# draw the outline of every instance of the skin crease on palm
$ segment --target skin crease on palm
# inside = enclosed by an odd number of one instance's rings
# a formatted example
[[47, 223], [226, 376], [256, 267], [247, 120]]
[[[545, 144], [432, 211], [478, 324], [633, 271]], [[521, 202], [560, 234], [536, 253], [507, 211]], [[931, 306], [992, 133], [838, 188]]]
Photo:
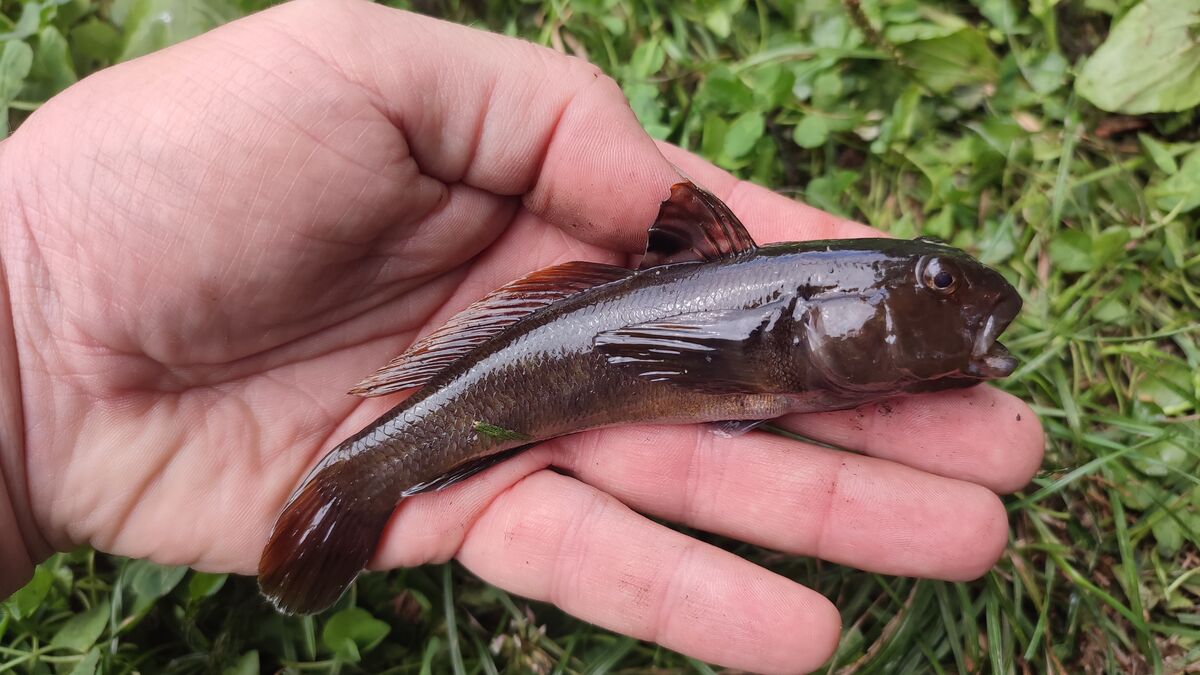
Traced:
[[[76, 545], [205, 570], [251, 573], [282, 502], [324, 452], [400, 399], [365, 400], [343, 394], [352, 384], [487, 291], [537, 268], [577, 258], [628, 264], [679, 169], [726, 200], [759, 242], [870, 235], [874, 232], [740, 181], [676, 147], [657, 145], [642, 132], [616, 85], [591, 65], [529, 44], [356, 1], [301, 0], [217, 29], [197, 39], [94, 75], [51, 100], [0, 146], [0, 260], [2, 264], [0, 315], [1, 526], [22, 536], [0, 554], [0, 596], [27, 580], [31, 562]], [[889, 574], [960, 580], [981, 576], [1000, 557], [1009, 532], [998, 495], [1024, 486], [1040, 465], [1043, 431], [1025, 403], [985, 386], [840, 412], [785, 419], [783, 425], [862, 453], [837, 452], [759, 433], [726, 440], [697, 427], [625, 427], [550, 441], [461, 485], [404, 502], [389, 526], [371, 567], [408, 566], [457, 558], [480, 577], [525, 596], [550, 601], [588, 621], [720, 664], [763, 672], [808, 672], [830, 656], [841, 628], [837, 610], [822, 596], [731, 554], [655, 524], [644, 513], [773, 548]]]

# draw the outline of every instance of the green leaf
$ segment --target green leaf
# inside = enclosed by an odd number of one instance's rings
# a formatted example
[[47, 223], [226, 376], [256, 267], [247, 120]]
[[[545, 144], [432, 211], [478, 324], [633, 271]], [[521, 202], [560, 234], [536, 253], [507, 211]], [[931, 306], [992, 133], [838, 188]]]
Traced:
[[9, 103], [14, 100], [22, 88], [25, 80], [31, 69], [33, 62], [33, 49], [23, 41], [9, 41], [4, 44], [3, 51], [0, 51], [0, 108], [6, 108]]
[[31, 616], [41, 605], [53, 585], [54, 573], [43, 564], [35, 568], [33, 578], [9, 598], [5, 603], [15, 619], [22, 619]]
[[967, 28], [941, 38], [916, 41], [899, 46], [908, 66], [914, 70], [919, 79], [935, 92], [945, 93], [959, 86], [992, 82], [998, 77], [999, 62], [990, 49], [985, 36], [978, 30]]
[[806, 148], [814, 148], [822, 146], [828, 140], [829, 134], [828, 125], [824, 117], [819, 115], [807, 115], [793, 128], [793, 140], [798, 146]]
[[76, 72], [90, 72], [114, 63], [119, 57], [122, 49], [122, 39], [120, 33], [109, 23], [92, 18], [72, 28], [69, 34], [69, 39]]
[[1182, 269], [1185, 265], [1185, 258], [1187, 254], [1188, 242], [1188, 236], [1185, 223], [1178, 219], [1167, 224], [1164, 229], [1165, 241], [1165, 257], [1171, 269]]
[[1098, 303], [1092, 313], [1092, 315], [1098, 322], [1124, 324], [1130, 315], [1130, 311], [1127, 303], [1120, 298], [1115, 296], [1109, 296]]
[[134, 560], [127, 570], [127, 580], [130, 587], [136, 595], [146, 598], [158, 598], [167, 594], [180, 582], [187, 572], [187, 566], [165, 566], [144, 560]]
[[845, 12], [819, 13], [815, 18], [811, 30], [813, 45], [817, 47], [835, 49], [844, 49], [856, 47], [862, 41], [858, 31], [853, 31]]
[[625, 34], [626, 28], [626, 20], [622, 17], [609, 14], [598, 18], [599, 23], [605, 27], [611, 34], [618, 37]]
[[793, 90], [796, 80], [793, 72], [779, 64], [768, 64], [749, 73], [751, 84], [759, 109], [775, 108], [791, 104], [793, 96]]
[[424, 651], [422, 655], [421, 666], [418, 675], [433, 675], [433, 661], [441, 649], [441, 640], [435, 635], [426, 642]]
[[989, 219], [985, 225], [982, 238], [979, 242], [980, 254], [980, 261], [989, 265], [996, 265], [1009, 259], [1014, 253], [1016, 249], [1016, 235], [1017, 231], [1012, 215], [1007, 215], [999, 220]]
[[639, 79], [647, 79], [657, 74], [665, 64], [666, 56], [658, 38], [652, 38], [638, 44], [629, 60], [629, 72], [631, 77]]
[[1138, 137], [1143, 147], [1157, 167], [1165, 173], [1169, 175], [1175, 174], [1178, 170], [1178, 165], [1174, 157], [1169, 150], [1152, 136], [1139, 132]]
[[831, 71], [822, 73], [813, 80], [812, 100], [818, 108], [829, 109], [840, 107], [841, 99], [845, 86], [843, 78], [838, 72]]
[[1200, 104], [1200, 22], [1200, 0], [1144, 0], [1128, 12], [1112, 30], [1106, 40], [1086, 62], [1076, 82], [1076, 91], [1097, 107], [1107, 111], [1128, 114], [1140, 114], [1186, 110]]
[[748, 112], [741, 115], [732, 122], [725, 137], [723, 149], [725, 156], [734, 159], [742, 158], [752, 149], [764, 132], [765, 124], [763, 115], [758, 112]]
[[0, 41], [23, 40], [35, 34], [41, 24], [41, 17], [43, 4], [36, 1], [29, 1], [22, 4], [22, 13], [11, 31], [0, 33]]
[[1010, 0], [972, 0], [972, 4], [978, 7], [980, 13], [997, 28], [1008, 35], [1017, 31], [1016, 22], [1021, 16]]
[[706, 117], [702, 132], [701, 154], [711, 160], [715, 160], [723, 151], [725, 139], [729, 126], [718, 114], [714, 113]]
[[88, 651], [101, 636], [109, 622], [110, 614], [109, 602], [105, 599], [84, 612], [77, 614], [66, 621], [50, 641], [52, 645], [80, 652]]
[[133, 560], [128, 564], [123, 573], [124, 582], [135, 597], [131, 616], [140, 616], [153, 605], [155, 601], [171, 592], [187, 573], [188, 569], [184, 566], [172, 567], [159, 565], [145, 560]]
[[697, 94], [698, 102], [715, 108], [725, 113], [743, 111], [752, 107], [754, 103], [754, 92], [739, 78], [726, 68], [718, 68], [709, 73]]
[[1151, 185], [1145, 193], [1161, 210], [1172, 211], [1177, 209], [1181, 213], [1186, 213], [1200, 207], [1200, 150], [1194, 150], [1185, 157], [1177, 172], [1158, 183]]
[[95, 675], [100, 661], [100, 651], [98, 647], [93, 647], [75, 666], [69, 673], [69, 675]]
[[1038, 94], [1047, 95], [1057, 90], [1065, 84], [1070, 66], [1066, 58], [1057, 52], [1050, 52], [1026, 66], [1024, 72], [1031, 88]]
[[732, 16], [722, 8], [716, 8], [708, 13], [705, 17], [705, 24], [713, 33], [717, 38], [724, 39], [728, 37], [731, 31]]
[[1180, 440], [1173, 438], [1167, 438], [1149, 445], [1138, 453], [1131, 456], [1131, 463], [1137, 470], [1146, 475], [1160, 478], [1170, 475], [1173, 471], [1186, 473], [1195, 462], [1193, 457], [1186, 448], [1180, 445]]
[[751, 154], [750, 175], [752, 181], [764, 185], [777, 183], [779, 173], [778, 146], [774, 138], [765, 134], [756, 144]]
[[1022, 142], [1028, 135], [1014, 119], [1000, 117], [989, 117], [981, 124], [972, 123], [967, 126], [975, 131], [988, 148], [993, 150], [1002, 157], [1008, 158], [1013, 151], [1014, 145]]
[[951, 239], [954, 227], [954, 216], [952, 208], [947, 207], [940, 210], [930, 218], [925, 221], [923, 228], [923, 234], [940, 238], [947, 241]]
[[1178, 523], [1168, 516], [1160, 519], [1152, 525], [1151, 529], [1156, 541], [1157, 548], [1160, 554], [1168, 558], [1174, 557], [1179, 551], [1183, 544], [1183, 535]]
[[529, 440], [529, 436], [525, 434], [488, 423], [478, 421], [474, 423], [474, 430], [479, 434], [500, 441], [508, 441], [515, 440], [522, 441]]
[[68, 27], [76, 24], [79, 20], [93, 11], [93, 7], [90, 0], [55, 0], [56, 6], [53, 21], [43, 21], [43, 25], [53, 25], [63, 32], [67, 31]]
[[921, 90], [918, 85], [910, 84], [896, 100], [893, 106], [892, 115], [886, 122], [891, 125], [891, 141], [904, 142], [912, 139], [915, 130], [922, 119], [920, 114]]
[[859, 178], [859, 174], [855, 171], [845, 170], [838, 170], [814, 179], [808, 183], [805, 193], [805, 200], [813, 206], [838, 215], [849, 216], [842, 203], [849, 190]]
[[237, 16], [237, 10], [225, 0], [132, 0], [123, 26], [126, 40], [119, 59], [128, 60], [196, 36], [231, 20]]
[[77, 79], [67, 41], [56, 28], [50, 26], [39, 31], [35, 55], [31, 69], [22, 92], [24, 98], [37, 101], [44, 101], [74, 83]]
[[1184, 413], [1192, 408], [1192, 403], [1186, 395], [1191, 389], [1191, 372], [1185, 367], [1177, 363], [1169, 362], [1161, 364], [1141, 382], [1137, 390], [1138, 400], [1155, 404], [1167, 415], [1176, 415]]
[[1090, 271], [1093, 267], [1091, 253], [1091, 238], [1085, 233], [1075, 230], [1062, 230], [1056, 234], [1049, 244], [1048, 248], [1051, 261], [1060, 271], [1073, 273]]
[[193, 602], [198, 601], [211, 596], [218, 592], [225, 583], [228, 577], [228, 574], [217, 574], [198, 572], [194, 572], [191, 577], [188, 584], [188, 599]]
[[1091, 253], [1093, 265], [1098, 267], [1107, 263], [1119, 256], [1124, 250], [1131, 237], [1129, 232], [1125, 227], [1113, 226], [1103, 231], [1092, 238], [1092, 248]]
[[252, 650], [242, 654], [234, 665], [226, 668], [222, 671], [222, 675], [257, 675], [260, 671], [260, 664], [258, 650]]
[[967, 23], [958, 17], [942, 14], [943, 20], [936, 23], [925, 21], [889, 25], [884, 32], [885, 39], [892, 44], [902, 44], [920, 40], [929, 40], [946, 37], [955, 33], [967, 27]]
[[1118, 484], [1122, 500], [1128, 508], [1142, 510], [1152, 507], [1156, 502], [1164, 499], [1160, 490], [1140, 480], [1130, 480], [1128, 473], [1123, 471], [1122, 479]]
[[364, 609], [352, 607], [339, 611], [330, 618], [325, 625], [322, 634], [323, 643], [331, 652], [348, 661], [355, 662], [359, 660], [360, 653], [368, 651], [377, 645], [390, 631], [390, 625], [377, 619]]
[[1050, 241], [1049, 250], [1051, 260], [1057, 268], [1065, 272], [1084, 272], [1098, 268], [1122, 253], [1125, 245], [1131, 239], [1128, 230], [1122, 227], [1114, 226], [1094, 236], [1075, 230], [1062, 230]]

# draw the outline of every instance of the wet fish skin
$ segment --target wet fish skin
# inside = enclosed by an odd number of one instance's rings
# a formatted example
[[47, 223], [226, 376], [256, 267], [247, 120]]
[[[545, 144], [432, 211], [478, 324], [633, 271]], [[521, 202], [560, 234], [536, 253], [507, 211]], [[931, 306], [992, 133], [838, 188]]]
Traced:
[[[725, 206], [691, 184], [676, 188], [651, 232], [646, 263], [637, 271], [592, 264], [567, 264], [553, 284], [579, 274], [581, 289], [525, 313], [524, 300], [554, 289], [533, 283], [505, 301], [517, 320], [488, 335], [488, 312], [460, 333], [485, 338], [467, 350], [446, 349], [455, 358], [432, 373], [415, 393], [325, 456], [285, 508], [260, 563], [261, 590], [283, 611], [308, 613], [332, 605], [367, 562], [396, 505], [406, 496], [440, 488], [538, 441], [593, 428], [632, 423], [674, 424], [768, 419], [789, 413], [843, 409], [900, 393], [964, 387], [1011, 372], [1014, 362], [994, 339], [1020, 310], [1020, 297], [1002, 276], [958, 250], [930, 240], [860, 239], [756, 246]], [[414, 381], [388, 372], [363, 392], [388, 391], [388, 383]], [[402, 362], [399, 372], [417, 372]]]

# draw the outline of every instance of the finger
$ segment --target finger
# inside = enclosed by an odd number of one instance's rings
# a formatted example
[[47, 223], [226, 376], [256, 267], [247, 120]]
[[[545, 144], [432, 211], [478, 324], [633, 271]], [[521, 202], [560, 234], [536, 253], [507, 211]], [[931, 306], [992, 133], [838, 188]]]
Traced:
[[660, 143], [659, 148], [667, 159], [685, 174], [724, 200], [741, 220], [758, 243], [887, 236], [874, 228], [825, 212], [749, 182], [743, 181], [696, 155], [666, 143]]
[[701, 427], [659, 427], [619, 428], [561, 442], [554, 461], [580, 479], [611, 494], [639, 511], [787, 553], [811, 556], [880, 573], [954, 580], [976, 579], [995, 563], [1007, 542], [1007, 515], [995, 493], [975, 484], [932, 475], [893, 462], [832, 450], [758, 432], [734, 439], [718, 437]]
[[514, 485], [490, 504], [469, 534], [457, 557], [483, 579], [527, 597], [548, 601], [585, 620], [714, 663], [766, 673], [811, 672], [831, 655], [840, 633], [840, 616], [825, 597], [723, 550], [699, 542], [639, 516], [608, 495], [551, 471], [540, 471]]
[[444, 562], [453, 558], [462, 546], [465, 539], [498, 494], [504, 493], [527, 476], [549, 466], [553, 457], [553, 450], [548, 445], [539, 445], [462, 482], [440, 491], [421, 494], [402, 500], [379, 541], [370, 567], [374, 569], [388, 569]]
[[634, 250], [644, 242], [644, 231], [677, 175], [642, 129], [617, 84], [595, 66], [530, 43], [368, 3], [339, 0], [310, 0], [287, 5], [266, 14], [266, 20], [276, 21], [373, 96], [376, 105], [401, 129], [422, 172], [445, 183], [462, 182], [497, 194], [522, 195], [530, 211], [588, 241]]
[[873, 456], [893, 460], [931, 473], [973, 482], [1002, 494], [1016, 491], [1027, 485], [1041, 465], [1044, 449], [1044, 430], [1031, 408], [1016, 397], [986, 385], [963, 390], [895, 398], [845, 411], [790, 416], [781, 421], [781, 426], [810, 438], [837, 446], [859, 450]]

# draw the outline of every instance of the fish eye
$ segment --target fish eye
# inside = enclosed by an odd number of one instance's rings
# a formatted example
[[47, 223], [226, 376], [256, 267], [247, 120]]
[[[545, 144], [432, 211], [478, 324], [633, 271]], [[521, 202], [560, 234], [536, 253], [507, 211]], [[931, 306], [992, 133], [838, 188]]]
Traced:
[[938, 258], [930, 258], [923, 267], [922, 274], [922, 280], [927, 287], [939, 293], [948, 294], [953, 292], [958, 284], [958, 275], [952, 264], [945, 262]]

